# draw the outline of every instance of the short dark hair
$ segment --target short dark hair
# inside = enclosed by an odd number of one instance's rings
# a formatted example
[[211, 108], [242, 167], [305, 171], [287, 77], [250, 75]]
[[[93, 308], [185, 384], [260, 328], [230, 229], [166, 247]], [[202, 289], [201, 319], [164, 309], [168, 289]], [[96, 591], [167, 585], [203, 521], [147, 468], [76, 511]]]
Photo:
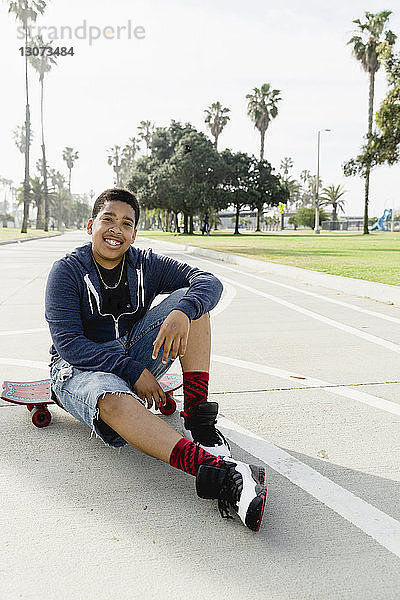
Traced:
[[94, 219], [97, 215], [103, 208], [106, 203], [110, 201], [117, 201], [124, 202], [130, 205], [133, 209], [135, 213], [135, 226], [137, 226], [139, 219], [140, 211], [138, 202], [134, 194], [130, 191], [126, 189], [122, 188], [112, 188], [108, 189], [101, 193], [95, 201], [92, 211], [92, 218]]

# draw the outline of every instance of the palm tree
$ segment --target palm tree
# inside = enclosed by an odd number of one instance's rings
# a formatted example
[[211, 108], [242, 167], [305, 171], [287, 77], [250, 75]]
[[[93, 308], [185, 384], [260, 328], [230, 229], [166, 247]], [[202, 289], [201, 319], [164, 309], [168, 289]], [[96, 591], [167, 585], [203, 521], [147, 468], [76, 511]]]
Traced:
[[71, 196], [70, 192], [66, 187], [66, 181], [64, 175], [54, 169], [49, 169], [49, 173], [52, 189], [49, 195], [50, 202], [53, 212], [53, 217], [57, 223], [57, 227], [60, 231], [64, 225], [68, 220], [68, 213], [70, 212], [71, 200]]
[[229, 115], [230, 109], [225, 107], [222, 107], [221, 102], [217, 101], [204, 111], [206, 113], [205, 122], [210, 130], [211, 134], [214, 138], [214, 147], [217, 149], [218, 138], [219, 136], [230, 119]]
[[[264, 82], [260, 89], [256, 88], [253, 89], [253, 93], [245, 95], [248, 102], [248, 114], [253, 122], [255, 127], [259, 130], [261, 138], [260, 151], [260, 162], [264, 160], [264, 145], [265, 135], [271, 120], [277, 116], [278, 112], [277, 104], [281, 99], [280, 95], [280, 90], [272, 89], [270, 84]], [[257, 208], [257, 220], [256, 231], [260, 231], [260, 210]]]
[[311, 172], [308, 170], [303, 170], [302, 172], [301, 170], [300, 176], [301, 182], [302, 180], [304, 184], [306, 184], [311, 176]]
[[[26, 154], [26, 131], [25, 124], [21, 126], [17, 126], [13, 132], [13, 137], [16, 145], [22, 154]], [[34, 136], [33, 130], [29, 127], [29, 142], [28, 146], [30, 147]]]
[[287, 178], [289, 170], [290, 169], [293, 167], [293, 160], [289, 157], [285, 157], [281, 160], [281, 164], [280, 167], [284, 174], [285, 178]]
[[[13, 132], [13, 138], [19, 150], [25, 157], [25, 174], [26, 172], [26, 158], [28, 155], [28, 165], [29, 163], [29, 151], [34, 135], [32, 130], [30, 127], [26, 128], [26, 123], [21, 126], [17, 126]], [[25, 179], [21, 188], [18, 188], [19, 196], [19, 204], [22, 203], [24, 208], [23, 213], [23, 218], [21, 230], [21, 233], [26, 233], [29, 219], [30, 197], [30, 178], [26, 187]], [[28, 144], [27, 142], [26, 133], [28, 132], [29, 136]], [[26, 190], [28, 190], [28, 196], [26, 196]]]
[[280, 90], [274, 89], [272, 91], [270, 84], [266, 83], [261, 86], [261, 89], [255, 88], [253, 89], [253, 93], [245, 95], [248, 102], [248, 114], [252, 120], [255, 126], [260, 132], [261, 139], [260, 152], [260, 160], [264, 160], [264, 144], [265, 134], [268, 128], [271, 119], [275, 118], [278, 113], [277, 103], [281, 100], [280, 95]]
[[[39, 75], [39, 80], [41, 93], [40, 98], [41, 116], [42, 158], [41, 164], [43, 181], [44, 199], [44, 221], [37, 219], [37, 228], [45, 228], [43, 229], [48, 232], [49, 208], [47, 174], [46, 153], [45, 149], [44, 132], [43, 105], [44, 74], [50, 71], [53, 64], [56, 64], [56, 59], [52, 56], [42, 55], [44, 56], [35, 56], [31, 55], [29, 59], [33, 67]], [[47, 47], [51, 46], [52, 42], [44, 42], [41, 36], [38, 36], [32, 40], [30, 45], [33, 47]]]
[[109, 151], [108, 159], [108, 163], [113, 169], [116, 175], [116, 179], [115, 183], [116, 187], [121, 187], [121, 180], [120, 175], [122, 167], [121, 156], [121, 150], [120, 146], [116, 145], [107, 150]]
[[[361, 63], [362, 67], [369, 75], [369, 94], [368, 117], [368, 130], [367, 135], [368, 140], [372, 134], [374, 93], [375, 75], [380, 66], [378, 45], [384, 40], [390, 45], [394, 44], [396, 37], [390, 30], [384, 30], [392, 11], [385, 11], [375, 14], [365, 11], [365, 22], [362, 23], [359, 18], [353, 21], [358, 27], [358, 35], [354, 35], [347, 43], [353, 47], [353, 54], [357, 60]], [[363, 234], [369, 234], [368, 222], [369, 184], [370, 170], [370, 166], [367, 164], [365, 174], [364, 215], [364, 219]]]
[[69, 171], [69, 175], [68, 186], [69, 193], [71, 193], [71, 172], [74, 165], [75, 161], [79, 159], [79, 155], [78, 151], [76, 151], [71, 147], [66, 147], [63, 151], [62, 157], [65, 162], [67, 163], [67, 167]]
[[[47, 3], [43, 0], [18, 0], [16, 1], [9, 1], [9, 13], [15, 14], [15, 18], [21, 22], [25, 33], [25, 47], [28, 47], [28, 30], [30, 22], [35, 22], [39, 13], [43, 15]], [[29, 214], [29, 193], [30, 189], [29, 168], [29, 155], [30, 143], [25, 144], [25, 170], [23, 192], [23, 197], [24, 209], [21, 233], [27, 233], [27, 225]], [[27, 53], [24, 51], [25, 59], [25, 90], [26, 100], [25, 123], [25, 140], [31, 140], [30, 129], [30, 113], [29, 98], [28, 75], [28, 60]]]
[[139, 149], [139, 140], [134, 137], [129, 138], [129, 143], [125, 145], [122, 150], [121, 157], [121, 183], [124, 187], [126, 185], [129, 178], [130, 173], [134, 163], [135, 157]]
[[292, 178], [287, 178], [282, 181], [286, 184], [289, 194], [289, 199], [288, 204], [293, 205], [297, 208], [300, 203], [301, 185], [296, 179]]
[[151, 141], [154, 129], [154, 124], [147, 120], [148, 121], [141, 121], [138, 127], [138, 135], [139, 139], [144, 141], [146, 145], [146, 155], [148, 155], [150, 148]]
[[37, 209], [36, 225], [36, 229], [42, 228], [43, 220], [43, 216], [42, 212], [43, 208], [44, 192], [44, 182], [38, 175], [30, 179], [31, 188], [30, 191], [30, 197], [33, 204]]
[[320, 198], [320, 206], [332, 205], [332, 221], [338, 221], [337, 215], [338, 209], [344, 211], [344, 200], [339, 199], [347, 192], [341, 186], [340, 184], [336, 186], [332, 184], [330, 186], [323, 188]]

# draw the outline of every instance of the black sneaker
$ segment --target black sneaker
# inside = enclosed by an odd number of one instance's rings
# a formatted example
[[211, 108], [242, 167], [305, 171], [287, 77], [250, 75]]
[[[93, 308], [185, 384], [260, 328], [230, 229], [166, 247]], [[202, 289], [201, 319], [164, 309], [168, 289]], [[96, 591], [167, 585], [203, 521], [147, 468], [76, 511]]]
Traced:
[[229, 506], [233, 508], [247, 527], [254, 531], [259, 531], [267, 495], [265, 483], [265, 468], [230, 459], [221, 459], [220, 465], [213, 465], [201, 464], [196, 477], [196, 490], [199, 497], [207, 499], [217, 499], [220, 512], [223, 518], [232, 518], [228, 511]]
[[180, 413], [183, 420], [183, 435], [188, 439], [198, 444], [206, 451], [216, 456], [227, 457], [231, 457], [230, 447], [227, 441], [221, 432], [216, 428], [216, 424], [218, 411], [218, 403], [214, 402], [205, 402], [198, 405], [190, 416], [183, 412]]

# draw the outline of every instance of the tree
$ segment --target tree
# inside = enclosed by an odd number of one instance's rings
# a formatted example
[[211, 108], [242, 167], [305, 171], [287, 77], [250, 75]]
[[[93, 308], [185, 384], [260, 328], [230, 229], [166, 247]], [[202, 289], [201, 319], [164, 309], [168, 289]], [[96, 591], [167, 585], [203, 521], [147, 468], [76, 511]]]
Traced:
[[[257, 210], [257, 215], [262, 215], [266, 203], [269, 207], [276, 206], [281, 202], [286, 204], [289, 199], [289, 190], [286, 182], [281, 180], [279, 176], [273, 174], [273, 168], [267, 160], [259, 161], [253, 156], [250, 169], [251, 181], [251, 187], [249, 188], [250, 202], [250, 207]], [[259, 220], [257, 224], [259, 228]], [[256, 228], [256, 231], [261, 230]]]
[[13, 185], [13, 180], [5, 178], [4, 178], [0, 176], [0, 185], [4, 191], [4, 198], [2, 202], [0, 204], [2, 213], [8, 213], [9, 208], [9, 203], [7, 197], [7, 190], [11, 196], [11, 200], [13, 196], [13, 193], [15, 189]]
[[380, 45], [380, 55], [384, 61], [387, 78], [388, 89], [387, 94], [376, 114], [376, 118], [377, 130], [373, 132], [367, 143], [362, 148], [362, 152], [356, 159], [352, 159], [345, 164], [345, 175], [364, 174], [367, 164], [371, 167], [384, 164], [391, 165], [397, 163], [400, 159], [400, 53], [394, 53], [390, 45], [384, 43]]
[[253, 199], [251, 190], [253, 189], [254, 181], [251, 171], [253, 163], [253, 158], [244, 153], [238, 152], [233, 154], [228, 148], [221, 153], [221, 157], [224, 164], [224, 171], [221, 191], [224, 195], [226, 205], [232, 204], [236, 210], [234, 235], [240, 235], [239, 228], [240, 211], [246, 206], [250, 206]]
[[284, 157], [281, 161], [280, 169], [283, 171], [283, 176], [284, 174], [285, 180], [288, 176], [289, 171], [292, 167], [293, 169], [293, 160], [289, 157]]
[[[256, 88], [253, 89], [253, 93], [245, 95], [248, 102], [248, 114], [253, 122], [255, 127], [259, 130], [261, 139], [260, 150], [260, 161], [264, 161], [264, 145], [265, 135], [271, 120], [277, 116], [278, 112], [278, 103], [281, 99], [279, 95], [281, 90], [271, 89], [270, 83], [264, 83], [260, 89]], [[257, 210], [257, 222], [256, 231], [260, 231], [260, 212]]]
[[336, 186], [334, 184], [323, 188], [320, 198], [320, 206], [325, 206], [332, 205], [332, 221], [338, 221], [337, 215], [338, 209], [344, 211], [344, 200], [339, 199], [347, 192], [343, 189], [342, 189], [340, 184]]
[[70, 210], [68, 226], [78, 228], [76, 229], [84, 228], [87, 222], [90, 217], [91, 210], [88, 202], [88, 198], [86, 194], [81, 195], [77, 194], [74, 194], [71, 203], [71, 210]]
[[54, 169], [49, 169], [49, 177], [51, 184], [51, 190], [49, 191], [50, 211], [51, 216], [57, 223], [57, 228], [61, 230], [63, 223], [67, 225], [70, 211], [72, 196], [66, 186], [66, 181], [64, 175]]
[[[353, 21], [358, 27], [358, 34], [353, 36], [348, 43], [353, 49], [353, 54], [357, 60], [361, 63], [362, 67], [369, 75], [369, 90], [368, 119], [367, 142], [372, 135], [375, 75], [380, 66], [378, 47], [383, 40], [389, 45], [393, 45], [396, 39], [395, 34], [389, 30], [384, 31], [392, 11], [385, 11], [375, 14], [366, 11], [364, 23], [359, 18]], [[364, 175], [365, 179], [363, 234], [369, 234], [368, 223], [369, 184], [371, 165], [368, 161], [365, 165]], [[345, 167], [344, 171], [346, 175], [350, 174], [351, 169]]]
[[69, 172], [68, 185], [68, 190], [70, 194], [71, 192], [71, 175], [72, 169], [75, 163], [75, 161], [79, 159], [79, 155], [78, 151], [76, 151], [71, 147], [66, 147], [63, 151], [62, 157], [65, 162], [66, 162]]
[[373, 158], [376, 164], [385, 164], [392, 165], [400, 161], [400, 53], [394, 54], [391, 47], [387, 45], [382, 48], [382, 56], [384, 60], [388, 86], [388, 92], [379, 109], [376, 115], [376, 122], [380, 133], [376, 133], [372, 142], [373, 146], [372, 150]]
[[151, 139], [151, 156], [142, 157], [136, 161], [127, 186], [136, 193], [143, 209], [147, 227], [147, 212], [157, 208], [165, 211], [166, 224], [170, 222], [170, 217], [175, 216], [175, 229], [179, 230], [178, 221], [179, 212], [184, 215], [184, 233], [193, 233], [194, 216], [219, 205], [218, 184], [221, 178], [221, 162], [218, 154], [208, 137], [194, 128], [189, 122], [184, 125], [176, 121], [171, 121], [170, 127], [156, 127]]
[[179, 122], [172, 120], [169, 127], [157, 127], [152, 136], [150, 145], [152, 158], [159, 163], [161, 163], [172, 157], [179, 143], [183, 136], [192, 132], [196, 132], [196, 130], [190, 123], [186, 123], [183, 125]]
[[30, 179], [30, 196], [32, 204], [37, 208], [36, 225], [36, 229], [42, 229], [43, 221], [43, 215], [42, 211], [44, 202], [44, 182], [38, 175]]
[[174, 153], [168, 162], [169, 174], [178, 194], [179, 203], [176, 207], [184, 214], [184, 232], [193, 234], [193, 219], [196, 214], [203, 213], [212, 207], [218, 207], [221, 199], [218, 193], [218, 185], [221, 179], [222, 164], [218, 153], [209, 139], [203, 133], [193, 130], [182, 136], [175, 149]]
[[[14, 141], [19, 150], [22, 154], [26, 154], [26, 130], [25, 126], [17, 126], [13, 132]], [[33, 131], [30, 127], [29, 132], [29, 141], [28, 146], [31, 146], [34, 135]]]
[[[25, 174], [26, 172], [26, 158], [28, 155], [28, 167], [29, 165], [29, 149], [32, 143], [32, 140], [34, 136], [33, 132], [30, 126], [27, 128], [25, 123], [25, 126], [17, 126], [13, 132], [14, 141], [19, 150], [25, 157]], [[28, 183], [24, 180], [23, 188], [19, 188], [19, 200], [23, 205], [24, 209], [22, 226], [21, 229], [21, 233], [26, 233], [28, 225], [29, 217], [30, 195], [30, 177]], [[28, 141], [28, 144], [26, 136], [27, 132], [29, 136]], [[28, 195], [25, 194], [28, 189]]]
[[[42, 171], [44, 194], [44, 218], [37, 218], [36, 228], [42, 228], [46, 231], [48, 231], [49, 208], [47, 175], [46, 158], [44, 131], [43, 102], [44, 94], [43, 95], [44, 81], [45, 74], [49, 72], [54, 64], [56, 64], [56, 60], [54, 57], [44, 54], [37, 56], [31, 55], [29, 59], [33, 67], [39, 75], [40, 91], [41, 122], [42, 154], [42, 159], [41, 163]], [[44, 42], [42, 36], [38, 36], [32, 40], [30, 44], [31, 47], [51, 47], [52, 42]]]
[[253, 89], [253, 93], [245, 95], [248, 102], [248, 114], [253, 122], [255, 127], [259, 130], [261, 139], [260, 152], [260, 160], [264, 160], [264, 144], [265, 134], [269, 126], [270, 121], [277, 116], [278, 112], [277, 104], [281, 99], [279, 95], [281, 90], [272, 89], [270, 84], [266, 83], [261, 86], [261, 89], [255, 88]]
[[[299, 208], [296, 212], [295, 217], [295, 222], [299, 225], [312, 228], [314, 227], [315, 219], [315, 211], [313, 207], [303, 207], [305, 206]], [[328, 220], [328, 216], [322, 208], [320, 211], [320, 221]]]
[[214, 146], [216, 150], [219, 136], [230, 119], [229, 115], [230, 109], [225, 107], [222, 107], [221, 102], [217, 101], [204, 111], [206, 115], [205, 120], [206, 124], [210, 130], [211, 134], [214, 138]]
[[[40, 228], [38, 225], [43, 222], [43, 216], [42, 211], [43, 207], [44, 191], [43, 181], [40, 176], [30, 177], [30, 202], [37, 210], [36, 225], [36, 229]], [[23, 204], [23, 193], [24, 189], [23, 186], [17, 189], [17, 201], [18, 205]]]
[[[21, 22], [25, 33], [25, 47], [28, 47], [28, 34], [29, 24], [36, 21], [38, 13], [43, 14], [47, 4], [42, 0], [18, 0], [16, 1], [8, 1], [9, 9], [9, 13], [15, 14], [15, 18]], [[25, 157], [25, 167], [23, 200], [24, 204], [24, 209], [23, 220], [21, 229], [21, 233], [27, 233], [27, 224], [29, 213], [29, 192], [30, 188], [29, 167], [29, 155], [30, 143], [26, 144], [24, 153]], [[29, 93], [28, 78], [28, 59], [26, 51], [25, 54], [25, 89], [26, 99], [25, 122], [25, 140], [31, 140], [30, 129], [31, 124], [30, 119]]]
[[282, 181], [286, 186], [288, 190], [289, 196], [288, 204], [296, 207], [300, 204], [301, 200], [301, 194], [302, 188], [300, 183], [296, 179], [292, 178], [287, 178]]
[[124, 187], [129, 179], [130, 172], [134, 164], [135, 157], [139, 149], [139, 141], [136, 137], [131, 137], [128, 144], [123, 147], [121, 155], [121, 185]]
[[139, 139], [145, 142], [146, 146], [146, 155], [148, 156], [149, 151], [151, 146], [151, 139], [153, 134], [154, 128], [154, 124], [147, 120], [148, 121], [141, 121], [138, 127], [138, 135]]
[[306, 184], [311, 176], [311, 172], [308, 170], [303, 170], [300, 174], [300, 178], [303, 183]]
[[[299, 192], [297, 206], [303, 206], [308, 207], [309, 205], [313, 205], [315, 209], [316, 185], [316, 175], [312, 176], [310, 171], [305, 170], [300, 173], [300, 178], [304, 184], [300, 188]], [[322, 181], [320, 178], [319, 183], [320, 189], [322, 185]]]
[[297, 180], [288, 176], [290, 168], [293, 168], [293, 162], [292, 158], [288, 157], [284, 157], [281, 161], [280, 168], [283, 172], [283, 181], [287, 188], [289, 193], [288, 203], [296, 205], [300, 202], [301, 184]]
[[113, 169], [116, 175], [115, 184], [116, 187], [121, 187], [121, 176], [120, 174], [122, 169], [122, 165], [121, 146], [115, 145], [108, 150], [109, 154], [107, 159], [108, 163]]

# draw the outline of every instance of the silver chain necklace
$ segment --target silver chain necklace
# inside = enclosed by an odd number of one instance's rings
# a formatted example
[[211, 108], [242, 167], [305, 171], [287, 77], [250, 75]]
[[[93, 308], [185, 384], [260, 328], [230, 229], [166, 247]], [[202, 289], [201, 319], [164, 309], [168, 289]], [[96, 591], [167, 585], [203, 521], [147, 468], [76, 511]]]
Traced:
[[116, 289], [119, 285], [122, 279], [122, 276], [124, 268], [125, 259], [125, 255], [124, 253], [121, 270], [118, 282], [115, 285], [111, 286], [106, 284], [102, 276], [96, 260], [94, 260], [96, 268], [98, 272], [101, 281], [105, 288], [106, 289]]

